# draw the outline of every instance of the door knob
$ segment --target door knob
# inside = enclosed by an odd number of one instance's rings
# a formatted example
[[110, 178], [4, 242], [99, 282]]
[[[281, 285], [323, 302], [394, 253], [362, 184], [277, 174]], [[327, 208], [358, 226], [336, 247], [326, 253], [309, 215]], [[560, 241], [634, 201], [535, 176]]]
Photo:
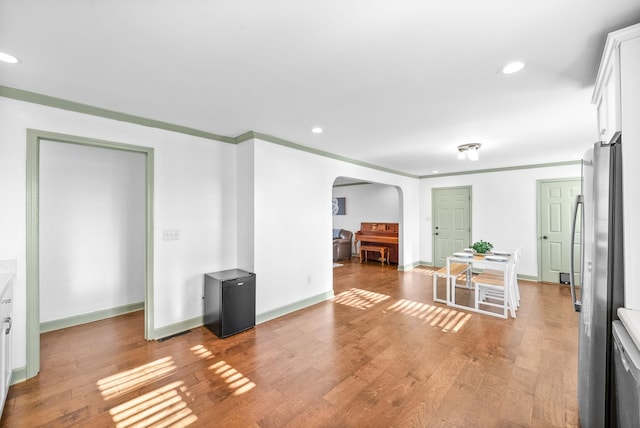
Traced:
[[548, 236], [544, 235], [546, 236], [541, 237], [546, 240], [547, 238], [548, 240]]
[[436, 231], [435, 235], [439, 235], [438, 231], [437, 233]]

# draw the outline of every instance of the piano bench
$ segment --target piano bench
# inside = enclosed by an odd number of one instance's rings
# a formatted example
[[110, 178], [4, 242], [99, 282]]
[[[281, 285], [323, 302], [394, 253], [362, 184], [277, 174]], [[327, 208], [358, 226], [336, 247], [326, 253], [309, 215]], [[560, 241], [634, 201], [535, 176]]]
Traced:
[[[366, 259], [368, 251], [376, 252], [380, 253], [380, 259], [383, 266], [386, 259], [387, 265], [389, 265], [388, 254], [389, 250], [387, 247], [383, 246], [361, 245], [360, 248], [360, 264]], [[364, 257], [362, 256], [364, 251]]]

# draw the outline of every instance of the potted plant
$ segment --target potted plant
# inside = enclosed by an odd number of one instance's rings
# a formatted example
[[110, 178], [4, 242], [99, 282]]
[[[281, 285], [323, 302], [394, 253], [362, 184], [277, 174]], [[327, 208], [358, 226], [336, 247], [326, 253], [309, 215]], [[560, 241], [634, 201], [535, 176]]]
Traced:
[[485, 254], [489, 252], [493, 249], [493, 245], [489, 242], [482, 240], [479, 241], [474, 243], [471, 247], [474, 251], [476, 253], [481, 254]]

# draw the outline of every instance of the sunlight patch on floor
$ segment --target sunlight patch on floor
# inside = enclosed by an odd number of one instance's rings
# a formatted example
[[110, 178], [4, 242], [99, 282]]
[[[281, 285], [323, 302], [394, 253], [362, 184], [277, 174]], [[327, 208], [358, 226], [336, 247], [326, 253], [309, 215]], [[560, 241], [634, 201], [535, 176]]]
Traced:
[[185, 400], [189, 395], [182, 381], [176, 381], [128, 401], [109, 410], [117, 428], [144, 427], [170, 427], [187, 426], [199, 420], [189, 408]]
[[177, 368], [171, 357], [165, 357], [147, 364], [102, 379], [97, 382], [98, 388], [105, 399], [111, 399], [130, 392], [152, 383], [166, 376]]
[[[253, 382], [226, 362], [221, 360], [208, 367], [225, 382], [229, 388], [233, 390], [233, 395], [240, 395], [249, 391], [257, 386]], [[203, 345], [197, 345], [191, 348], [195, 355], [203, 359], [207, 359], [211, 358], [215, 355]]]
[[434, 271], [431, 269], [427, 269], [418, 267], [412, 270], [411, 271], [412, 274], [418, 274], [428, 276], [433, 276]]
[[401, 299], [387, 308], [388, 310], [424, 320], [425, 323], [438, 328], [445, 332], [458, 332], [468, 321], [471, 318], [472, 314], [438, 306], [404, 299]]
[[233, 395], [240, 395], [249, 391], [257, 386], [245, 376], [223, 360], [222, 360], [209, 367], [217, 375], [227, 384], [229, 388], [233, 390]]
[[390, 296], [383, 294], [355, 288], [350, 288], [352, 289], [340, 293], [332, 299], [333, 302], [352, 307], [360, 309], [367, 309], [373, 307], [374, 305], [390, 298]]
[[[121, 428], [154, 426], [155, 427], [188, 426], [198, 419], [189, 408], [184, 399], [189, 395], [182, 381], [178, 381], [159, 387], [150, 392], [127, 401], [114, 407], [109, 410], [116, 427]], [[106, 401], [141, 389], [166, 377], [177, 369], [173, 357], [165, 357], [149, 363], [102, 379], [97, 382], [97, 386]]]
[[212, 352], [202, 345], [197, 345], [189, 349], [194, 352], [195, 355], [203, 359], [212, 357], [214, 355]]

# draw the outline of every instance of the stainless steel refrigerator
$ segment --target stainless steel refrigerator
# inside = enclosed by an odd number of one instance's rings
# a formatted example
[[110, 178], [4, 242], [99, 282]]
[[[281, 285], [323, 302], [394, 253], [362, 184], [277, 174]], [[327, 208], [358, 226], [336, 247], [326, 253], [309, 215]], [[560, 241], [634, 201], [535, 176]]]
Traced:
[[609, 143], [598, 142], [587, 151], [582, 162], [582, 194], [577, 196], [573, 216], [573, 231], [571, 279], [570, 283], [575, 311], [580, 312], [579, 337], [578, 385], [579, 417], [582, 428], [616, 426], [615, 418], [612, 389], [613, 380], [612, 373], [612, 321], [617, 319], [616, 310], [624, 305], [624, 277], [622, 195], [622, 142], [620, 133], [616, 133]]

